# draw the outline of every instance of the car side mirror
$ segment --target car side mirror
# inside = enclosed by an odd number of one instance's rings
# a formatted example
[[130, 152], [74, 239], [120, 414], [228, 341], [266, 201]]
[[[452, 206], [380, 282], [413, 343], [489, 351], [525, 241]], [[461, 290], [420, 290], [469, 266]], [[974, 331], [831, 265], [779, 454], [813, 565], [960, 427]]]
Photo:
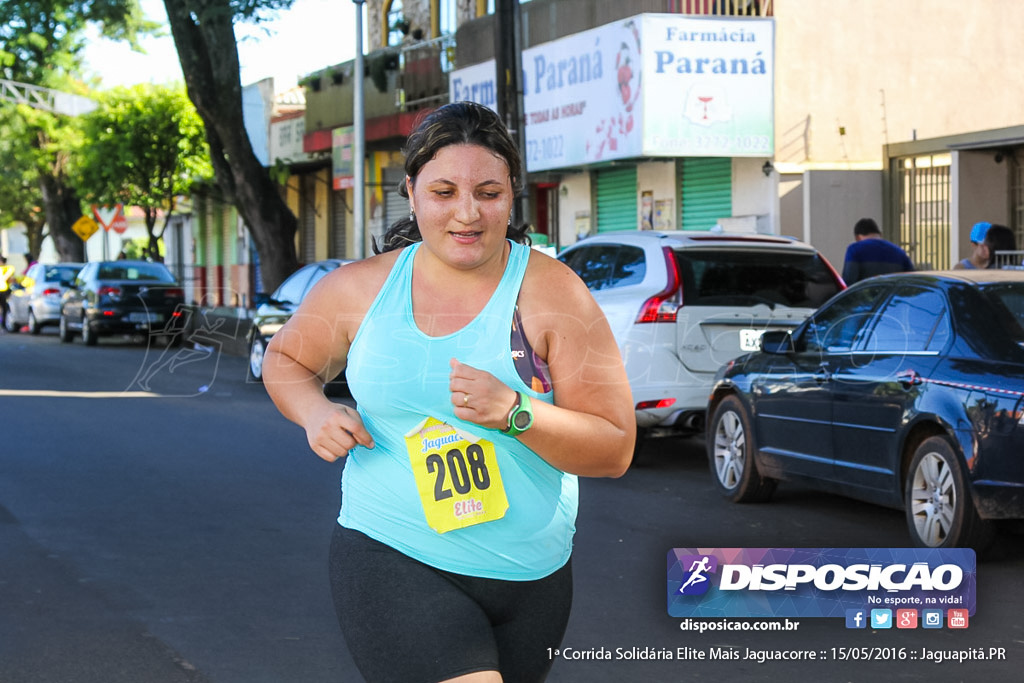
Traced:
[[761, 338], [761, 350], [766, 353], [783, 355], [794, 351], [795, 349], [791, 332], [787, 330], [771, 330], [765, 332]]

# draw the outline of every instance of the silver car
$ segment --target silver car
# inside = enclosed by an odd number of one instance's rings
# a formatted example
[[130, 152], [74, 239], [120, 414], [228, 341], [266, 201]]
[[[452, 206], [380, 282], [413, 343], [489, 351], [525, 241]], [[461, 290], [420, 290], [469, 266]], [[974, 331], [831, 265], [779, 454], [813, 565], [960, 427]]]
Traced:
[[19, 284], [13, 287], [9, 299], [9, 312], [4, 321], [6, 330], [13, 333], [25, 328], [32, 334], [38, 334], [44, 326], [56, 326], [59, 322], [62, 295], [84, 265], [80, 263], [66, 262], [55, 264], [46, 264], [38, 263], [31, 265]]
[[760, 348], [760, 337], [766, 330], [794, 328], [845, 285], [835, 270], [812, 246], [783, 236], [747, 233], [633, 230], [599, 233], [566, 249], [559, 257], [583, 279], [606, 316], [622, 355], [633, 395], [639, 436], [703, 431], [708, 394], [719, 366], [740, 355]]

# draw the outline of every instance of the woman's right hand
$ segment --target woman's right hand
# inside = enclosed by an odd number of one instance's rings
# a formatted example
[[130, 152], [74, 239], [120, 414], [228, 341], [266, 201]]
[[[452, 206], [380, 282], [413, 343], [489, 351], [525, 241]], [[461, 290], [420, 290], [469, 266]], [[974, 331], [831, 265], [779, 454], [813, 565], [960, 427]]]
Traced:
[[328, 462], [333, 462], [348, 455], [349, 451], [357, 445], [361, 445], [367, 448], [374, 448], [373, 438], [366, 429], [358, 412], [348, 406], [329, 402], [325, 407], [313, 414], [304, 426], [309, 445], [317, 456]]

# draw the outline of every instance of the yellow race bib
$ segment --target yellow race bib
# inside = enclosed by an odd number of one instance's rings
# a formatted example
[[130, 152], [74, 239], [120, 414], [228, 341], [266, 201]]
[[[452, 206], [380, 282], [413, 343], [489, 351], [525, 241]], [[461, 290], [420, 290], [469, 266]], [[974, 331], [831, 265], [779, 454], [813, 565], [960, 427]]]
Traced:
[[493, 444], [430, 416], [404, 436], [418, 490], [428, 525], [439, 533], [500, 519], [506, 514], [508, 503], [497, 462]]

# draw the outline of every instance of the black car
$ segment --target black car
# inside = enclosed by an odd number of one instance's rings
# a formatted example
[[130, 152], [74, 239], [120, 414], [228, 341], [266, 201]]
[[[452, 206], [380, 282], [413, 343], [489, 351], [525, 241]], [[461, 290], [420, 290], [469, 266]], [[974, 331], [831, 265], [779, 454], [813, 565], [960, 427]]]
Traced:
[[[249, 350], [248, 380], [262, 382], [262, 370], [264, 354], [269, 340], [287, 321], [295, 312], [305, 297], [317, 282], [328, 273], [351, 261], [336, 259], [328, 259], [305, 265], [291, 275], [269, 296], [258, 294], [255, 298], [256, 307], [251, 326], [247, 334], [247, 342]], [[339, 378], [331, 383], [340, 382]]]
[[70, 342], [76, 333], [80, 333], [85, 345], [95, 345], [100, 336], [120, 334], [135, 334], [164, 335], [170, 345], [181, 343], [184, 329], [184, 291], [167, 267], [160, 263], [141, 261], [118, 260], [93, 262], [85, 264], [62, 298], [59, 323], [59, 335], [62, 342]]
[[986, 547], [992, 539], [994, 521], [1024, 517], [1024, 272], [999, 270], [960, 270], [885, 275], [860, 282], [834, 297], [793, 332], [769, 331], [762, 338], [762, 349], [730, 361], [719, 371], [708, 404], [707, 455], [717, 485], [732, 502], [767, 501], [780, 480], [793, 480], [853, 498], [904, 509], [913, 543], [927, 547]]

